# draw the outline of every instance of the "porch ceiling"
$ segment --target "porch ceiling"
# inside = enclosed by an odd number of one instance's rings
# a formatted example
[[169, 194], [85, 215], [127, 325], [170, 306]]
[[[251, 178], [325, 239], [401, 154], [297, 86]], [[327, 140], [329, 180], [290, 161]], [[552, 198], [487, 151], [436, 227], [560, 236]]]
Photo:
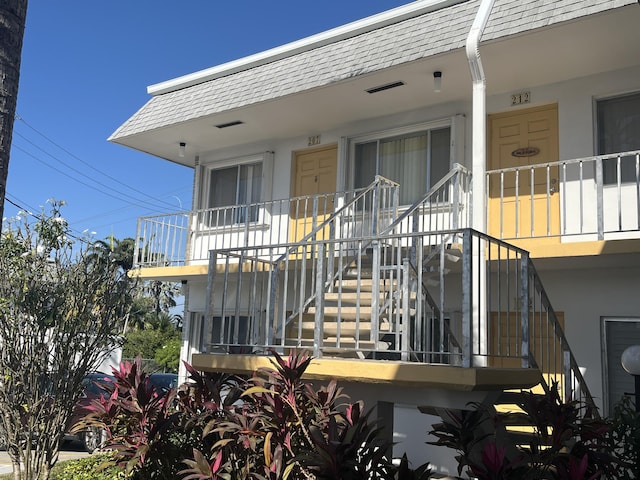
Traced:
[[[279, 139], [313, 135], [334, 130], [357, 133], [351, 125], [358, 121], [451, 102], [468, 102], [471, 98], [471, 82], [465, 53], [460, 49], [448, 54], [431, 57], [285, 97], [117, 139], [117, 143], [178, 163], [193, 166], [195, 156], [250, 143], [274, 142]], [[640, 44], [637, 40], [637, 26], [640, 22], [640, 7], [636, 4], [521, 35], [503, 38], [483, 45], [481, 51], [487, 78], [487, 91], [489, 95], [508, 93], [601, 72], [637, 65], [640, 57]], [[366, 89], [401, 80], [406, 85], [370, 95]], [[443, 71], [442, 92], [434, 93], [432, 73], [437, 70]], [[179, 159], [177, 144], [182, 141], [187, 143], [187, 155]], [[238, 120], [245, 123], [220, 130], [214, 126]]]
[[[306, 371], [305, 378], [319, 380], [337, 379], [341, 381], [423, 387], [462, 391], [478, 391], [531, 388], [540, 382], [540, 372], [536, 369], [472, 368], [395, 361], [330, 358], [313, 359]], [[197, 370], [249, 375], [259, 368], [267, 367], [274, 368], [269, 357], [256, 355], [226, 355], [194, 354], [191, 363]]]

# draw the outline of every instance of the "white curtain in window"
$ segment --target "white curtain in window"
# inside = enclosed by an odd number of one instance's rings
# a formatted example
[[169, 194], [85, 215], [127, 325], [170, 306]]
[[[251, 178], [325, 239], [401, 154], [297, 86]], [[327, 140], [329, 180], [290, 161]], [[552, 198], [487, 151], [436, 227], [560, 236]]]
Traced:
[[380, 166], [379, 170], [381, 175], [400, 184], [400, 204], [409, 204], [426, 191], [427, 181], [427, 144], [428, 140], [426, 132], [416, 135], [401, 138], [384, 140], [380, 142]]

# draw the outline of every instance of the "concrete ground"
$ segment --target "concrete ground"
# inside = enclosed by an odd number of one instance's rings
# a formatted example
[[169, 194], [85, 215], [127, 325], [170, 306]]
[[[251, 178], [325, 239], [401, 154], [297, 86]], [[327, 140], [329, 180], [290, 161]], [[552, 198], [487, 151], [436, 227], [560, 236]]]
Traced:
[[[75, 439], [74, 441], [66, 442], [61, 448], [59, 456], [59, 461], [61, 461], [84, 457], [89, 455], [84, 449], [84, 445]], [[0, 452], [0, 474], [12, 473], [12, 465], [6, 451], [2, 450]]]

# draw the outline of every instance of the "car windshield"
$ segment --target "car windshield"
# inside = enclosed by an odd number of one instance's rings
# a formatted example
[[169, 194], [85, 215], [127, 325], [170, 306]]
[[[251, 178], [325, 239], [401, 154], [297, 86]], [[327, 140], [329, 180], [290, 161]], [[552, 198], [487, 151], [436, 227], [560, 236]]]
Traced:
[[111, 375], [101, 374], [91, 374], [86, 376], [83, 380], [83, 392], [85, 396], [90, 397], [104, 396], [107, 394], [100, 386], [108, 383], [112, 383], [114, 379]]
[[149, 375], [149, 380], [152, 386], [157, 390], [164, 392], [176, 387], [177, 383], [178, 376], [176, 374], [168, 373], [157, 373]]

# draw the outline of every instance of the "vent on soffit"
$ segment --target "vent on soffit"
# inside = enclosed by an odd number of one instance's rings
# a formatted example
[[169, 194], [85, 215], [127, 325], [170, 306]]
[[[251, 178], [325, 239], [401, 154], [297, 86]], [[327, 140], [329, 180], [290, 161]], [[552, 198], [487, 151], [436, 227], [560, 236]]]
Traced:
[[216, 128], [221, 129], [230, 127], [243, 124], [245, 123], [243, 121], [235, 120], [237, 121], [233, 121], [221, 124], [215, 125]]
[[398, 81], [390, 83], [371, 88], [366, 90], [367, 93], [372, 94], [380, 92], [398, 87], [405, 85], [405, 83], [401, 81]]

